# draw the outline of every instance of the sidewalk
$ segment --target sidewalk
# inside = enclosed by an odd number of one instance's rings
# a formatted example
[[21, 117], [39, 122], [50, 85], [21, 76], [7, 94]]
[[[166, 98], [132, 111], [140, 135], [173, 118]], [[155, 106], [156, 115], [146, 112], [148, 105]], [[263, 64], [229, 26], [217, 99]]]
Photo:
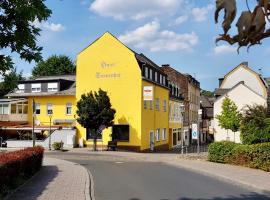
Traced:
[[89, 176], [88, 172], [85, 168], [80, 165], [70, 162], [62, 160], [51, 158], [45, 157], [44, 159], [43, 168], [31, 179], [26, 184], [22, 186], [12, 195], [7, 199], [14, 200], [19, 200], [23, 199], [32, 200], [36, 199], [41, 200], [86, 200], [90, 199], [89, 194]]

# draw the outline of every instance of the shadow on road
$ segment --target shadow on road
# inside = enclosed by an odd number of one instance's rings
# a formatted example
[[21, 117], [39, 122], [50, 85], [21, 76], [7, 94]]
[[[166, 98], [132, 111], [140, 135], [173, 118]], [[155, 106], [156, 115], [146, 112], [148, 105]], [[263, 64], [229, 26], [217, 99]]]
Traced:
[[53, 181], [56, 176], [57, 178], [58, 173], [60, 172], [58, 168], [55, 166], [43, 166], [40, 172], [37, 174], [28, 182], [20, 188], [12, 195], [7, 199], [12, 200], [20, 200], [25, 199], [30, 200], [34, 200], [38, 199], [41, 195], [46, 189], [49, 183]]

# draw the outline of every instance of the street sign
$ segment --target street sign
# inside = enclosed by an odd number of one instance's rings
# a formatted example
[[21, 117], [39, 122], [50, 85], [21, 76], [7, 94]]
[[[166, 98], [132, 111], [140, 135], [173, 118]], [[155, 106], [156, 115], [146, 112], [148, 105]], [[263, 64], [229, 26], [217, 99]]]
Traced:
[[198, 125], [194, 123], [193, 125], [192, 123], [192, 139], [196, 139], [197, 141], [198, 137]]

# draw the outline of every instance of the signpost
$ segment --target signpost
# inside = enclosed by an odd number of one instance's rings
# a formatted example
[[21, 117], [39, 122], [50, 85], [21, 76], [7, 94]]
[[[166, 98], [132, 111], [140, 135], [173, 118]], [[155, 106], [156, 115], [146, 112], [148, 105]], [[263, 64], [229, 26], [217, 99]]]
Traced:
[[198, 125], [195, 123], [193, 123], [192, 126], [192, 139], [198, 140]]

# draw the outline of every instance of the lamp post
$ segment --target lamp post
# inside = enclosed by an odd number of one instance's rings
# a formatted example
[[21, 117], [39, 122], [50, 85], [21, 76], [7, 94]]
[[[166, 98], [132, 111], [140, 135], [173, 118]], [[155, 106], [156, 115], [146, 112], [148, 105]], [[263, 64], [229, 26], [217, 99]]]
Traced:
[[185, 105], [182, 103], [180, 106], [181, 118], [182, 124], [181, 139], [181, 154], [184, 154], [184, 134], [182, 133], [184, 133], [183, 129], [184, 130], [183, 128], [184, 124], [184, 119]]
[[51, 109], [48, 113], [49, 117], [49, 150], [51, 150], [51, 125], [52, 115], [53, 113]]
[[198, 131], [197, 146], [197, 152], [199, 155], [200, 151], [200, 124], [202, 116], [202, 109], [199, 109], [198, 112]]

